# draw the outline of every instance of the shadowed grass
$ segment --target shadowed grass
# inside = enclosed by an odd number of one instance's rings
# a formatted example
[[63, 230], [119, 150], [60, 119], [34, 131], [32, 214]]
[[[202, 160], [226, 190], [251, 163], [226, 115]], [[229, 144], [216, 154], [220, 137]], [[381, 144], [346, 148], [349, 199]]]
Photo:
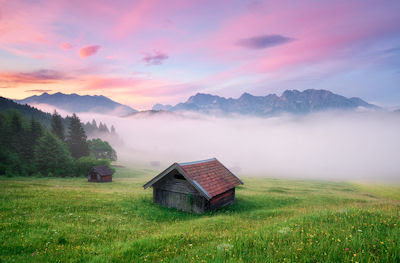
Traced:
[[186, 213], [152, 204], [152, 190], [143, 190], [142, 186], [154, 173], [147, 169], [135, 170], [118, 168], [114, 182], [106, 184], [89, 183], [83, 178], [0, 178], [0, 262], [215, 262], [400, 262], [399, 228], [400, 194], [398, 187], [347, 183], [291, 180], [244, 178], [245, 185], [238, 187], [236, 193], [237, 201], [234, 205], [201, 215]]

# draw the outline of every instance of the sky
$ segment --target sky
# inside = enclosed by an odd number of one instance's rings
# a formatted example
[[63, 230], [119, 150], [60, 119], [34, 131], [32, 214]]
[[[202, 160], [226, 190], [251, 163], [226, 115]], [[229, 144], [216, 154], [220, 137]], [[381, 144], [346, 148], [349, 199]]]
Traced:
[[199, 92], [235, 98], [246, 92], [259, 96], [274, 93], [280, 94], [287, 89], [327, 89], [339, 94], [350, 97], [356, 96], [381, 106], [400, 106], [400, 1], [354, 1], [350, 0], [336, 1], [250, 1], [246, 0], [196, 1], [177, 0], [159, 1], [150, 0], [138, 1], [95, 1], [55, 0], [51, 1], [25, 0], [0, 0], [0, 96], [16, 99], [20, 99], [45, 92], [51, 93], [60, 92], [107, 96], [114, 100], [141, 110], [150, 109], [155, 103], [176, 104]]

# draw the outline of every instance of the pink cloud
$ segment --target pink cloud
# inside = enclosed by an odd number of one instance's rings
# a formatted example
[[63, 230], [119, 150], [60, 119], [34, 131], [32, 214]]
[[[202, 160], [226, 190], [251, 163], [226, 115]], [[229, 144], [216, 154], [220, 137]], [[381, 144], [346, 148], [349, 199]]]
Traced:
[[111, 35], [117, 39], [126, 37], [143, 30], [165, 29], [166, 24], [165, 21], [170, 21], [169, 17], [174, 15], [177, 12], [181, 12], [185, 7], [194, 5], [191, 1], [179, 0], [174, 0], [168, 1], [168, 5], [161, 5], [159, 0], [144, 0], [146, 1], [131, 2], [132, 4], [124, 8], [120, 13], [116, 22], [112, 28]]
[[87, 76], [82, 80], [87, 84], [84, 84], [82, 90], [99, 91], [97, 90], [107, 91], [111, 91], [116, 93], [123, 94], [146, 96], [159, 96], [163, 95], [166, 96], [175, 95], [181, 93], [191, 93], [193, 89], [197, 90], [199, 88], [191, 84], [185, 84], [177, 82], [161, 79], [134, 78], [118, 77], [104, 77], [95, 75], [93, 76]]
[[154, 0], [150, 0], [146, 1], [142, 1], [134, 5], [126, 11], [121, 16], [116, 26], [113, 31], [114, 36], [121, 37], [131, 33], [131, 31], [137, 28], [146, 21], [146, 15], [156, 4]]
[[86, 78], [87, 85], [82, 89], [87, 90], [100, 90], [105, 89], [133, 87], [141, 83], [140, 79], [129, 78], [113, 77], [104, 77], [94, 76], [90, 76]]
[[97, 53], [100, 48], [100, 46], [98, 45], [92, 45], [90, 46], [83, 47], [79, 50], [79, 54], [81, 58], [86, 58], [93, 55]]
[[60, 44], [60, 48], [63, 50], [71, 50], [73, 48], [71, 44], [67, 42], [62, 43]]
[[21, 84], [48, 84], [66, 80], [70, 78], [63, 73], [58, 71], [52, 70], [36, 70], [38, 71], [26, 72], [0, 72], [0, 83], [9, 83], [17, 86]]
[[116, 59], [116, 55], [108, 55], [110, 56], [106, 56], [107, 61], [108, 60], [112, 60]]

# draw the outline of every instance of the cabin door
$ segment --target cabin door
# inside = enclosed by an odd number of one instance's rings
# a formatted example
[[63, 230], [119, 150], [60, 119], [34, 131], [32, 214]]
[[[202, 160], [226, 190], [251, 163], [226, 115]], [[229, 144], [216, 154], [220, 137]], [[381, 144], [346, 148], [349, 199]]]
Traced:
[[97, 177], [95, 173], [91, 173], [91, 180], [97, 180]]

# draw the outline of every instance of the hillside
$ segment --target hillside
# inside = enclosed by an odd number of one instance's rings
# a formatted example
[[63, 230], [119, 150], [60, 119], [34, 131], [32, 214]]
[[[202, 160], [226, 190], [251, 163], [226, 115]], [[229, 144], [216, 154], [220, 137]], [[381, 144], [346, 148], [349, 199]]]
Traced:
[[21, 100], [16, 100], [17, 103], [33, 105], [38, 104], [45, 104], [50, 105], [69, 112], [81, 113], [82, 112], [93, 112], [103, 114], [108, 114], [122, 116], [136, 112], [136, 110], [130, 107], [116, 102], [104, 96], [100, 95], [101, 96], [93, 95], [95, 96], [86, 95], [82, 96], [77, 94], [65, 94], [58, 92], [59, 93], [52, 94], [44, 93], [39, 96], [35, 95]]
[[154, 105], [153, 110], [180, 111], [192, 111], [215, 114], [237, 114], [261, 116], [268, 116], [283, 113], [302, 114], [327, 110], [355, 110], [359, 108], [372, 109], [379, 109], [379, 107], [368, 103], [359, 98], [348, 98], [338, 95], [326, 90], [319, 90], [309, 89], [304, 91], [290, 90], [286, 90], [280, 97], [275, 94], [271, 94], [264, 96], [254, 96], [248, 93], [243, 93], [238, 99], [228, 98], [207, 94], [199, 93], [189, 98], [186, 102], [180, 103], [174, 106], [158, 104]]
[[[33, 118], [41, 123], [45, 126], [49, 128], [51, 123], [51, 119], [52, 117], [50, 113], [47, 113], [37, 109], [36, 108], [26, 104], [24, 105], [17, 103], [12, 100], [2, 97], [0, 97], [0, 111], [12, 110], [16, 110], [20, 112], [24, 116], [29, 119]], [[88, 122], [83, 124], [86, 134], [90, 137], [96, 136], [97, 137], [102, 137], [106, 136], [108, 140], [110, 136], [117, 137], [115, 133], [115, 129], [112, 127], [108, 129], [107, 125], [100, 122], [98, 126], [95, 120], [91, 123]], [[63, 127], [67, 128], [69, 125], [69, 117], [65, 117], [67, 118], [62, 118]]]
[[[0, 111], [12, 110], [16, 110], [20, 112], [21, 114], [29, 119], [33, 118], [38, 121], [40, 122], [47, 127], [50, 127], [51, 119], [51, 114], [42, 111], [37, 109], [37, 108], [27, 105], [18, 104], [12, 100], [2, 97], [0, 97]], [[65, 125], [67, 120], [63, 119], [64, 123], [63, 124]]]

